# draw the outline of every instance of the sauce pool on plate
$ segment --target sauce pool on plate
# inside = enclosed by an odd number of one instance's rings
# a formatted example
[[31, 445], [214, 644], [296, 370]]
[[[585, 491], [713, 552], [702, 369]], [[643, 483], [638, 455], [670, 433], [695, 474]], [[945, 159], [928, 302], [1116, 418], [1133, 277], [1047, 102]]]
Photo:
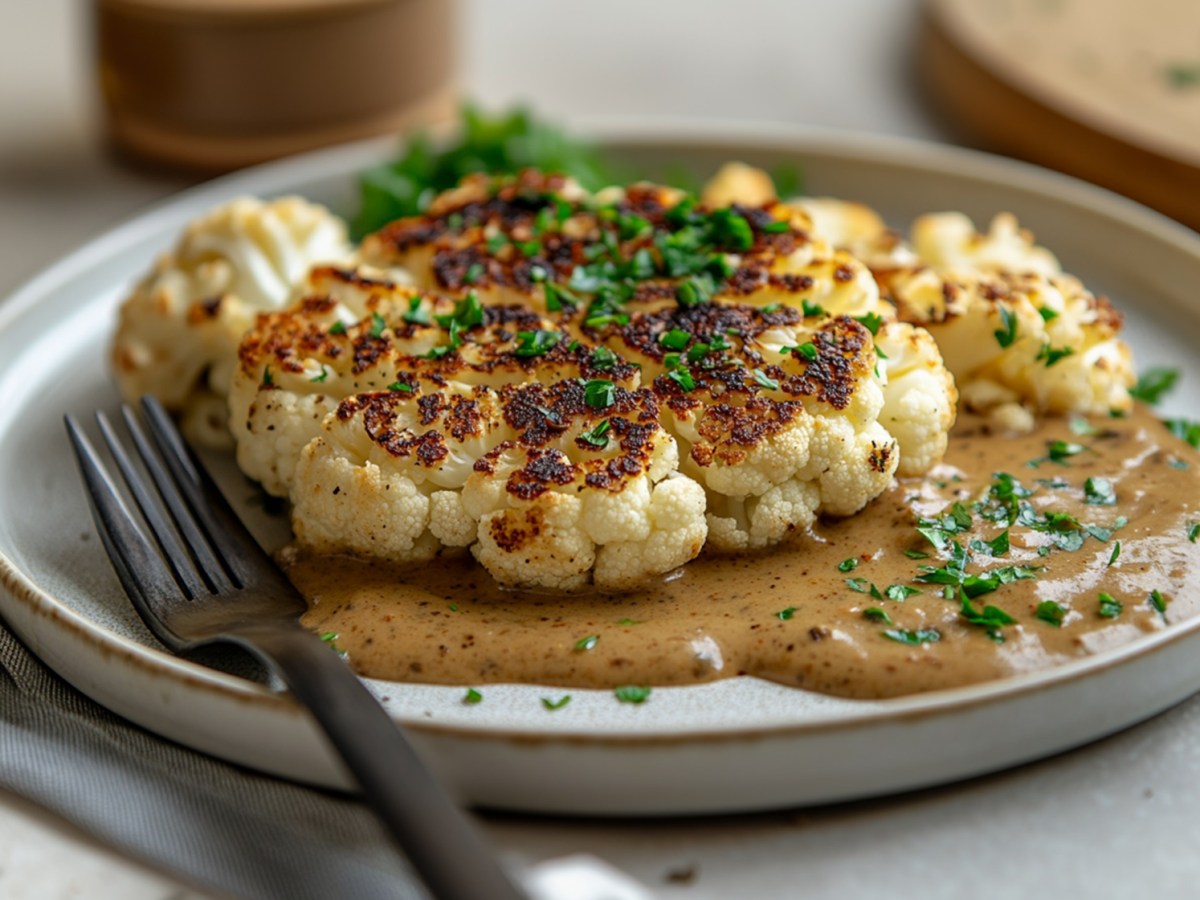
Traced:
[[1047, 667], [1116, 646], [1196, 613], [1200, 567], [1200, 455], [1175, 437], [1145, 408], [1126, 418], [1090, 421], [1048, 418], [1031, 435], [993, 435], [981, 420], [961, 415], [944, 463], [924, 479], [899, 481], [854, 518], [825, 523], [761, 555], [703, 556], [663, 580], [626, 594], [549, 595], [503, 590], [467, 555], [444, 557], [414, 568], [396, 569], [342, 557], [295, 556], [287, 561], [289, 575], [310, 602], [305, 624], [343, 651], [359, 674], [376, 679], [462, 685], [507, 682], [590, 688], [630, 685], [686, 685], [746, 674], [845, 698], [881, 698], [976, 683]]

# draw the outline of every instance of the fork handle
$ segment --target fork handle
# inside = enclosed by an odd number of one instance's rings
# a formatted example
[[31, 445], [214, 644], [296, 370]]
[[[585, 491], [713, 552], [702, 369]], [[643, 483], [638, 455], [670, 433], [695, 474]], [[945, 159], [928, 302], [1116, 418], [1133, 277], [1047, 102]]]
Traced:
[[277, 671], [298, 701], [309, 709], [361, 787], [364, 800], [380, 818], [435, 897], [457, 900], [526, 900], [526, 895], [515, 887], [467, 819], [417, 755], [406, 736], [343, 661], [324, 642], [295, 622], [285, 627], [248, 625], [226, 634], [225, 639], [247, 649]]

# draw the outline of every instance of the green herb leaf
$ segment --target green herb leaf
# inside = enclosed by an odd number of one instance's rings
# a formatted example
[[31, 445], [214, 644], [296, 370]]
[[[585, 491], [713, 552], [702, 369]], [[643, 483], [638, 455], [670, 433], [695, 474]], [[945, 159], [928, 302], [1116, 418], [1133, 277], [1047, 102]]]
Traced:
[[329, 370], [322, 364], [320, 374], [309, 379], [310, 383], [324, 383], [327, 379], [329, 372]]
[[862, 593], [868, 593], [870, 584], [866, 579], [860, 578], [850, 578], [845, 580], [845, 583], [854, 591]]
[[329, 335], [342, 335], [346, 334], [347, 328], [345, 323], [341, 321], [336, 321], [329, 329]]
[[553, 711], [560, 709], [569, 703], [571, 699], [571, 695], [564, 695], [556, 700], [546, 697], [541, 697], [541, 703], [546, 710]]
[[873, 336], [877, 335], [879, 329], [883, 322], [882, 316], [876, 313], [869, 313], [862, 316], [854, 317], [858, 322], [868, 329]]
[[993, 332], [998, 343], [1001, 347], [1006, 348], [1012, 345], [1016, 339], [1018, 322], [1016, 315], [1005, 306], [997, 306], [1002, 323], [1002, 328]]
[[371, 313], [371, 326], [368, 333], [371, 338], [380, 338], [386, 327], [386, 322], [383, 316], [376, 312]]
[[591, 429], [580, 434], [579, 439], [593, 446], [600, 448], [606, 447], [608, 443], [608, 434], [611, 424], [611, 420], [607, 419], [602, 421]]
[[761, 369], [754, 369], [753, 374], [757, 384], [769, 390], [778, 390], [780, 386], [778, 381], [769, 377]]
[[631, 618], [625, 617], [618, 620], [617, 624], [624, 626], [633, 626], [637, 625], [642, 624], [642, 621], [633, 619]]
[[1166, 622], [1166, 611], [1168, 602], [1159, 590], [1155, 589], [1149, 595], [1148, 600], [1150, 604], [1162, 617]]
[[869, 620], [874, 621], [881, 622], [889, 625], [894, 624], [889, 614], [883, 609], [879, 607], [870, 607], [863, 610], [863, 616]]
[[1085, 482], [1084, 490], [1086, 503], [1090, 505], [1115, 505], [1117, 501], [1115, 489], [1110, 480], [1102, 477], [1089, 477]]
[[578, 640], [574, 646], [574, 651], [590, 651], [595, 647], [599, 640], [599, 636], [595, 635], [589, 635]]
[[899, 584], [891, 584], [883, 592], [887, 599], [897, 602], [903, 602], [909, 597], [921, 593], [921, 590], [907, 585]]
[[483, 696], [481, 692], [474, 688], [468, 688], [462, 700], [463, 704], [478, 704], [483, 700]]
[[1123, 610], [1123, 604], [1107, 593], [1101, 592], [1099, 596], [1098, 615], [1103, 618], [1115, 618], [1119, 616]]
[[1119, 557], [1121, 552], [1121, 543], [1119, 540], [1114, 543], [1107, 566], [1110, 567], [1115, 564]]
[[837, 567], [840, 572], [846, 573], [855, 569], [860, 563], [859, 558], [855, 557], [844, 559]]
[[609, 348], [603, 346], [599, 346], [593, 349], [590, 362], [594, 368], [603, 370], [612, 369], [615, 365], [617, 361], [617, 355]]
[[928, 629], [910, 630], [889, 629], [882, 632], [883, 636], [893, 641], [912, 646], [917, 646], [927, 643], [932, 643], [940, 641], [941, 635], [937, 629], [927, 628]]
[[1155, 367], [1147, 370], [1140, 375], [1136, 384], [1129, 392], [1132, 397], [1152, 406], [1159, 403], [1163, 396], [1174, 388], [1180, 376], [1180, 370], [1161, 367]]
[[611, 406], [615, 401], [616, 387], [612, 381], [600, 379], [594, 379], [586, 382], [584, 390], [584, 398], [586, 405], [594, 409], [605, 409]]
[[811, 341], [790, 349], [807, 360], [812, 361], [817, 359], [818, 355], [818, 351], [815, 345]]
[[1054, 348], [1048, 343], [1042, 346], [1036, 358], [1039, 361], [1044, 361], [1046, 367], [1048, 368], [1060, 362], [1061, 360], [1074, 354], [1075, 352], [1074, 348], [1068, 346], [1060, 348]]
[[802, 300], [802, 315], [806, 318], [822, 316], [827, 314], [826, 309], [822, 306], [813, 302], [806, 298]]
[[617, 700], [623, 703], [640, 704], [644, 703], [649, 697], [651, 693], [651, 688], [646, 686], [630, 685], [625, 685], [615, 688], [614, 693]]
[[1163, 421], [1170, 432], [1185, 441], [1193, 448], [1200, 449], [1200, 423], [1183, 419], [1170, 419]]
[[683, 368], [677, 368], [668, 372], [667, 376], [678, 384], [681, 389], [686, 392], [693, 390], [696, 386], [694, 378], [688, 370]]
[[1061, 627], [1066, 613], [1068, 609], [1055, 602], [1046, 600], [1039, 603], [1034, 614], [1036, 618], [1055, 627]]
[[682, 351], [692, 341], [692, 336], [689, 332], [679, 329], [674, 328], [669, 331], [661, 333], [658, 338], [658, 343], [663, 346], [676, 351]]
[[557, 332], [540, 329], [533, 331], [518, 331], [516, 338], [516, 345], [514, 352], [517, 357], [527, 358], [544, 355], [561, 341], [561, 335]]
[[779, 619], [784, 621], [789, 620], [792, 618], [797, 609], [796, 607], [788, 607], [777, 612], [776, 615]]
[[394, 392], [402, 392], [409, 393], [413, 392], [413, 388], [410, 384], [397, 380], [387, 386], [387, 390]]
[[1061, 314], [1057, 311], [1046, 307], [1040, 307], [1038, 312], [1044, 322], [1048, 323], [1058, 318]]

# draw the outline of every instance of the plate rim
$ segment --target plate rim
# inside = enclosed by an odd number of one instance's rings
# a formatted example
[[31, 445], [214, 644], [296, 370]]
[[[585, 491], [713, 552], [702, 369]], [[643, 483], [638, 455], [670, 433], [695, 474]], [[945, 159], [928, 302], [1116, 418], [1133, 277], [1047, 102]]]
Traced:
[[[1142, 231], [1200, 261], [1200, 234], [1131, 200], [1068, 175], [985, 152], [911, 138], [771, 122], [685, 118], [593, 117], [570, 120], [574, 131], [594, 140], [647, 146], [684, 143], [717, 146], [733, 144], [789, 153], [835, 153], [864, 162], [885, 162], [932, 167], [974, 179], [1005, 182], [1042, 197], [1128, 221]], [[875, 701], [860, 711], [830, 714], [816, 711], [802, 721], [684, 727], [674, 723], [662, 729], [588, 731], [586, 723], [541, 732], [486, 723], [440, 722], [392, 712], [409, 730], [429, 735], [534, 743], [583, 743], [610, 746], [739, 741], [842, 731], [869, 723], [892, 724], [971, 709], [1090, 677], [1096, 672], [1139, 662], [1200, 630], [1199, 616], [1120, 646], [1045, 669], [987, 682]], [[391, 136], [335, 146], [252, 167], [179, 191], [124, 218], [38, 272], [0, 300], [0, 330], [21, 317], [39, 298], [129, 243], [162, 233], [176, 220], [185, 221], [207, 206], [240, 192], [275, 194], [290, 191], [288, 186], [318, 168], [351, 178], [354, 168], [382, 162], [400, 147], [399, 137]], [[114, 632], [77, 611], [41, 587], [0, 548], [0, 586], [35, 615], [69, 627], [101, 653], [119, 652], [128, 662], [176, 681], [237, 700], [265, 704], [277, 710], [299, 710], [295, 701], [260, 684], [198, 664]], [[705, 684], [655, 690], [698, 689]], [[604, 689], [571, 689], [606, 694]]]

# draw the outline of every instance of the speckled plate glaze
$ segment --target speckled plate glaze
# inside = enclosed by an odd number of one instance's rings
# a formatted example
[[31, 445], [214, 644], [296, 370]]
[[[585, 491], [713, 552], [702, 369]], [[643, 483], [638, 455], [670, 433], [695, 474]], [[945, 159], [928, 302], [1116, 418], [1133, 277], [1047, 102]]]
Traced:
[[[1034, 675], [889, 701], [844, 701], [742, 677], [697, 687], [657, 689], [643, 706], [621, 704], [607, 691], [573, 691], [570, 706], [548, 713], [539, 698], [563, 693], [529, 685], [488, 686], [484, 704], [463, 705], [461, 688], [370, 682], [370, 686], [409, 731], [432, 767], [470, 803], [493, 807], [572, 814], [673, 814], [763, 809], [850, 799], [948, 782], [1067, 750], [1143, 720], [1200, 690], [1199, 619], [1181, 623], [1122, 648]], [[0, 595], [0, 613], [35, 653], [78, 688], [126, 718], [193, 748], [281, 776], [328, 786], [346, 786], [345, 774], [305, 713], [264, 680], [216, 655], [202, 663], [174, 658], [155, 643], [131, 610], [96, 538], [64, 436], [60, 417], [116, 405], [105, 362], [115, 308], [123, 292], [191, 217], [238, 193], [301, 193], [344, 213], [354, 209], [354, 172], [394, 152], [390, 141], [349, 146], [261, 167], [192, 190], [113, 229], [46, 271], [0, 305]], [[652, 167], [685, 162], [705, 173], [729, 157], [767, 165], [790, 161], [804, 168], [809, 192], [866, 200], [899, 226], [925, 210], [961, 209], [983, 223], [998, 210], [1012, 210], [1075, 272], [1129, 311], [1129, 339], [1143, 362], [1182, 367], [1187, 376], [1169, 411], [1186, 414], [1200, 408], [1200, 367], [1192, 351], [1200, 337], [1200, 236], [1145, 209], [1071, 179], [976, 153], [891, 139], [732, 123], [592, 123], [588, 130], [627, 158]], [[247, 507], [266, 540], [279, 541], [280, 524]], [[233, 496], [251, 494], [231, 471]]]

